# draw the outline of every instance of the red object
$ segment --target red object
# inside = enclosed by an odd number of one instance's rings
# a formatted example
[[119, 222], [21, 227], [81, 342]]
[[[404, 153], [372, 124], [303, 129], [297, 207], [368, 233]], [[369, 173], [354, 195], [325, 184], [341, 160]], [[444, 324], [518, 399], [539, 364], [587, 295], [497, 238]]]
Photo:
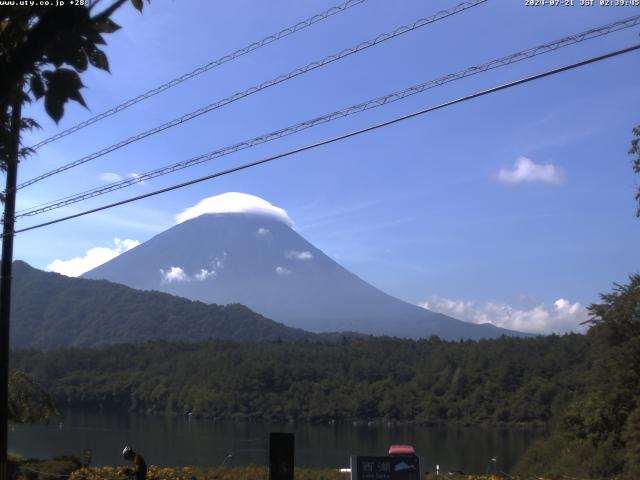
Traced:
[[413, 446], [409, 445], [392, 445], [389, 447], [388, 456], [409, 455], [415, 455], [415, 450]]

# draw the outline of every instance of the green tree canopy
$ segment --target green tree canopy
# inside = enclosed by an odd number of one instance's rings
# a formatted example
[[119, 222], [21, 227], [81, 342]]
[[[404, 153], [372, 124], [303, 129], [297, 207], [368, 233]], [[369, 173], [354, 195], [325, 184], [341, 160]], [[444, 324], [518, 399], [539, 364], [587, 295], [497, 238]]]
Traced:
[[[21, 148], [21, 132], [38, 126], [37, 121], [22, 116], [22, 105], [43, 98], [46, 112], [56, 123], [63, 117], [65, 104], [71, 100], [86, 106], [80, 91], [84, 86], [79, 76], [90, 66], [109, 71], [108, 56], [98, 47], [106, 44], [104, 36], [121, 28], [110, 18], [127, 0], [117, 0], [97, 13], [98, 7], [102, 2], [88, 0], [79, 5], [69, 2], [64, 6], [45, 6], [36, 1], [31, 5], [5, 5], [0, 11], [0, 170], [7, 171], [7, 189], [0, 194], [0, 201], [5, 202], [4, 233], [9, 233], [13, 228], [13, 216], [15, 205], [15, 184], [18, 160], [31, 153], [28, 148]], [[8, 339], [3, 332], [2, 346], [4, 359], [1, 375], [4, 389], [8, 385], [9, 419], [16, 422], [27, 422], [46, 419], [55, 411], [51, 396], [28, 376], [20, 372], [7, 373]], [[5, 243], [12, 245], [12, 236], [4, 236], [3, 241], [2, 276], [2, 296], [0, 302], [8, 311], [10, 302], [11, 254], [4, 251]], [[5, 448], [0, 453], [0, 473], [4, 473]], [[134, 7], [141, 11], [143, 7], [142, 0], [131, 0]], [[1, 322], [8, 322], [9, 318], [3, 318]]]
[[614, 285], [612, 293], [601, 295], [601, 303], [589, 306], [591, 317], [588, 335], [591, 341], [593, 364], [587, 376], [586, 393], [574, 401], [558, 419], [556, 428], [548, 438], [533, 446], [527, 453], [518, 468], [519, 473], [550, 476], [570, 475], [585, 478], [599, 478], [617, 476], [632, 479], [640, 478], [640, 344], [640, 275], [631, 275], [628, 285]]
[[58, 414], [58, 410], [50, 393], [46, 390], [36, 381], [32, 377], [21, 371], [13, 370], [9, 376], [9, 421], [15, 423], [34, 423], [43, 421], [47, 421], [54, 415]]
[[[11, 158], [11, 146], [20, 131], [39, 126], [35, 120], [28, 118], [18, 118], [19, 126], [13, 125], [12, 113], [25, 103], [44, 98], [44, 106], [48, 115], [57, 122], [64, 116], [64, 106], [70, 99], [86, 106], [80, 91], [84, 86], [79, 76], [91, 65], [108, 72], [109, 68], [107, 56], [99, 47], [106, 44], [104, 36], [121, 28], [110, 18], [127, 0], [117, 0], [103, 10], [95, 13], [100, 1], [86, 2], [84, 6], [73, 5], [59, 6], [25, 5], [4, 6], [0, 11], [0, 98], [0, 169], [5, 170]], [[143, 6], [142, 0], [130, 0], [139, 11]], [[31, 152], [23, 147], [20, 151], [21, 158]]]
[[[640, 174], [640, 125], [631, 130], [635, 138], [631, 142], [631, 147], [629, 151], [629, 155], [635, 155], [636, 157], [633, 162], [633, 169], [636, 174]], [[640, 186], [637, 192], [635, 198], [638, 204], [636, 212], [636, 216], [640, 218]]]

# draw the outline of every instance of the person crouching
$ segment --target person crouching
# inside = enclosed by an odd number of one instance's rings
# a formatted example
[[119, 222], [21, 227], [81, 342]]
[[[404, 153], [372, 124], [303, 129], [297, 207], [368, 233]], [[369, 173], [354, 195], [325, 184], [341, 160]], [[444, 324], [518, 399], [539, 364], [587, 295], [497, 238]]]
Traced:
[[125, 472], [127, 475], [135, 477], [135, 480], [147, 480], [147, 467], [146, 463], [144, 459], [140, 454], [135, 452], [131, 447], [127, 446], [123, 450], [122, 454], [125, 460], [132, 462], [134, 465], [134, 469], [126, 469]]

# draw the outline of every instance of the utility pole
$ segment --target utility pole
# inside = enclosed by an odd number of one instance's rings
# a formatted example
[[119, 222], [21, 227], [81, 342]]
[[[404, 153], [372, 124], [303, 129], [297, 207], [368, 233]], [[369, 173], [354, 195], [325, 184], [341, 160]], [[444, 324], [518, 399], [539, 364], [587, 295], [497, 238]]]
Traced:
[[10, 332], [10, 309], [11, 293], [15, 207], [17, 175], [19, 157], [22, 97], [22, 84], [20, 83], [14, 94], [6, 162], [6, 181], [2, 246], [2, 255], [0, 269], [0, 480], [9, 480], [7, 465], [8, 439], [8, 388], [9, 366]]

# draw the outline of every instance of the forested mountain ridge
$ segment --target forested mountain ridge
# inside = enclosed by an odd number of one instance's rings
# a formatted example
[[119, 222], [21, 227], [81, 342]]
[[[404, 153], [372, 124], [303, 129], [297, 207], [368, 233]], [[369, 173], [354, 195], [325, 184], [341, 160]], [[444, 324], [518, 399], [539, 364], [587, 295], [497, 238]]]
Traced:
[[141, 291], [107, 281], [73, 278], [38, 270], [21, 261], [15, 261], [13, 274], [11, 344], [14, 349], [23, 348], [51, 349], [70, 346], [89, 347], [109, 344], [142, 342], [157, 339], [191, 342], [212, 338], [248, 341], [320, 341], [321, 336], [269, 320], [242, 305], [210, 305], [154, 291]]
[[47, 352], [22, 351], [13, 353], [12, 365], [32, 375], [54, 393], [61, 407], [88, 408], [155, 413], [182, 413], [190, 411], [195, 415], [210, 418], [261, 421], [307, 421], [314, 422], [379, 420], [431, 424], [451, 423], [472, 424], [545, 424], [583, 389], [583, 376], [589, 365], [588, 339], [576, 334], [523, 339], [506, 337], [476, 342], [444, 342], [438, 339], [414, 341], [377, 337], [333, 343], [267, 343], [257, 344], [213, 341], [197, 344], [155, 342], [139, 345], [123, 345], [92, 349], [69, 349]]

